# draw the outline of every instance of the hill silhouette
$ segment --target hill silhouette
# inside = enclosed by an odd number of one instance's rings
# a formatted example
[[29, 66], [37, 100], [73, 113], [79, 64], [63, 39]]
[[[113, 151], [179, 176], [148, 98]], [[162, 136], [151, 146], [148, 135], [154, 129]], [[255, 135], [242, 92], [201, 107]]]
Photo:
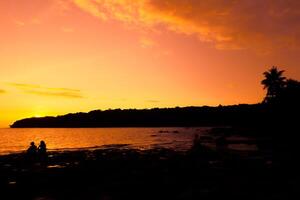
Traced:
[[243, 124], [254, 120], [258, 122], [264, 117], [264, 109], [265, 105], [261, 104], [254, 104], [252, 105], [243, 104], [239, 105], [223, 106], [211, 107], [207, 106], [199, 107], [188, 107], [141, 109], [119, 109], [100, 111], [102, 110], [96, 110], [85, 113], [76, 113], [53, 117], [29, 118], [16, 121], [11, 126], [11, 128], [36, 127], [44, 127], [42, 128], [51, 127], [153, 127], [200, 126], [222, 126]]

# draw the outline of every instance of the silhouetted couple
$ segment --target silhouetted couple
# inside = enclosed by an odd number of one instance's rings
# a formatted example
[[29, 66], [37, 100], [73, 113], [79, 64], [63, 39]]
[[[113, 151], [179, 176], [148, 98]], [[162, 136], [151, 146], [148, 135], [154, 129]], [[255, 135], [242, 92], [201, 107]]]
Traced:
[[37, 159], [41, 161], [45, 161], [46, 157], [47, 159], [47, 154], [46, 143], [44, 141], [40, 141], [40, 143], [38, 147], [36, 146], [34, 142], [32, 142], [31, 141], [30, 146], [27, 150], [27, 155], [29, 159], [29, 160], [33, 161], [37, 160]]

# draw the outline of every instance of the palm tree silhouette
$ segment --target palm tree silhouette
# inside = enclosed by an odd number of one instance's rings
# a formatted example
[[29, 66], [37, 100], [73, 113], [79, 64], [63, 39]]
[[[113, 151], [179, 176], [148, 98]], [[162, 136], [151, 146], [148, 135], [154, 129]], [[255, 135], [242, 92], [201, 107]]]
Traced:
[[264, 89], [267, 89], [267, 93], [265, 99], [264, 98], [264, 103], [269, 103], [277, 98], [282, 89], [284, 88], [285, 84], [286, 77], [283, 76], [284, 70], [277, 70], [279, 69], [275, 66], [272, 67], [272, 68], [265, 72], [263, 74], [265, 78], [265, 79], [261, 81], [261, 85], [262, 83], [264, 85]]

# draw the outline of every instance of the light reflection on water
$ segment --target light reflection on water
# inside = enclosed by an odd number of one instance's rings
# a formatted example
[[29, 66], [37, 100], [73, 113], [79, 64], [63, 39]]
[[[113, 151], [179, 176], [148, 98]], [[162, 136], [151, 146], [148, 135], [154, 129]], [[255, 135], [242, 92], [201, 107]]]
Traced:
[[19, 152], [26, 150], [30, 142], [34, 141], [37, 145], [41, 139], [45, 141], [49, 150], [77, 149], [82, 148], [87, 148], [100, 147], [106, 145], [110, 145], [127, 144], [134, 148], [147, 149], [155, 147], [161, 147], [170, 148], [178, 150], [186, 150], [190, 147], [195, 134], [205, 134], [211, 128], [206, 128], [200, 127], [202, 128], [46, 128], [42, 129], [38, 128], [0, 129], [0, 154], [5, 154]]

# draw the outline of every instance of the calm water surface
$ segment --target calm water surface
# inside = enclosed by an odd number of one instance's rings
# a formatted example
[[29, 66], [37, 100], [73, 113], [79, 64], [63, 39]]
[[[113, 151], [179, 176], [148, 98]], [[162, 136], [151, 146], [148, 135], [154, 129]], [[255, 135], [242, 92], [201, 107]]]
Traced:
[[90, 148], [105, 147], [106, 145], [127, 144], [131, 147], [143, 149], [147, 149], [157, 147], [164, 147], [179, 150], [186, 150], [191, 146], [193, 137], [196, 133], [200, 135], [202, 134], [206, 134], [210, 128], [206, 128], [200, 127], [202, 128], [52, 128], [42, 129], [36, 128], [0, 129], [0, 155], [12, 153], [21, 152], [27, 149], [31, 141], [34, 141], [37, 145], [41, 139], [46, 142], [48, 150], [58, 150], [86, 148]]

